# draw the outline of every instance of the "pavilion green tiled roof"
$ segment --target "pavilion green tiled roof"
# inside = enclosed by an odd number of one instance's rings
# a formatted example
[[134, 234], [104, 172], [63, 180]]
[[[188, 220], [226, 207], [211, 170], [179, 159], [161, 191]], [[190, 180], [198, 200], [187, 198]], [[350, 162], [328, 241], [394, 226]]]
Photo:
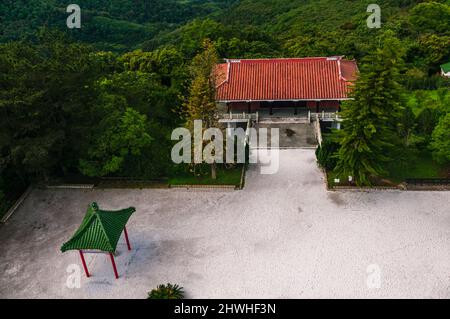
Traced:
[[96, 203], [89, 204], [89, 206], [86, 214], [80, 226], [71, 239], [62, 245], [61, 250], [63, 252], [70, 250], [87, 250], [85, 249], [99, 250], [109, 252], [114, 252], [121, 234], [125, 227], [131, 215], [135, 212], [135, 208], [133, 207], [117, 211], [101, 211]]
[[446, 73], [450, 72], [450, 62], [447, 63], [442, 65], [441, 66], [442, 70]]

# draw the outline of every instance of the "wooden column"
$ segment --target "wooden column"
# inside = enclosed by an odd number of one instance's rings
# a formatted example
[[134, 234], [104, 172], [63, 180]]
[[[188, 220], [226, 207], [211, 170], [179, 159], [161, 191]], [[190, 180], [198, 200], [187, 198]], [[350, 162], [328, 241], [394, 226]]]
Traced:
[[269, 102], [270, 108], [270, 113], [268, 114], [273, 115], [273, 102]]
[[297, 101], [295, 102], [294, 103], [294, 115], [297, 115], [298, 114], [298, 110], [297, 110], [299, 102]]
[[247, 102], [247, 109], [249, 114], [251, 114], [251, 102]]

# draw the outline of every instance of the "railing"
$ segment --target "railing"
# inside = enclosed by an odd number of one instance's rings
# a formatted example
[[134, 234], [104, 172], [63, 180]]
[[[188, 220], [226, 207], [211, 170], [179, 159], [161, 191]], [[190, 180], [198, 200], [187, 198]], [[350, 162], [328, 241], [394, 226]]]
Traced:
[[422, 185], [450, 185], [450, 179], [448, 178], [415, 178], [411, 179], [406, 179], [406, 182], [409, 184]]
[[[223, 113], [219, 115], [219, 119], [223, 121], [230, 120], [254, 120], [259, 123], [260, 115], [258, 112], [252, 113], [248, 113], [244, 112], [240, 113], [235, 113], [229, 112], [231, 113]], [[308, 122], [311, 122], [311, 120], [342, 120], [339, 116], [338, 112], [325, 112], [325, 111], [317, 113], [308, 111], [307, 116]]]
[[259, 114], [258, 112], [252, 113], [244, 113], [246, 112], [239, 113], [235, 113], [229, 112], [231, 113], [226, 113], [220, 114], [220, 119], [223, 120], [255, 120], [257, 123], [259, 119]]
[[311, 113], [310, 116], [311, 119], [320, 120], [340, 120], [340, 118], [338, 112], [328, 112], [322, 111], [324, 112], [316, 113]]

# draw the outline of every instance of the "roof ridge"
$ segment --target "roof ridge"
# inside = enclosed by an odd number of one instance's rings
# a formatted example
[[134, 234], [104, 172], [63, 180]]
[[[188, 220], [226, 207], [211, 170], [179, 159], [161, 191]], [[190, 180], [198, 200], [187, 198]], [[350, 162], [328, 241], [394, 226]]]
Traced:
[[[221, 86], [229, 81], [230, 72], [231, 64], [231, 63], [227, 61], [226, 63], [220, 63], [216, 65], [222, 65], [226, 64], [227, 65], [226, 67], [227, 69], [225, 74], [225, 78], [220, 84], [216, 84], [216, 89], [217, 89]], [[216, 70], [213, 72], [217, 72], [217, 68]]]
[[97, 209], [93, 208], [93, 211], [86, 222], [87, 223], [83, 223], [82, 227], [78, 229], [77, 233], [69, 240], [73, 241], [78, 239], [85, 234], [85, 233], [96, 219], [99, 223], [101, 227], [100, 228], [104, 237], [106, 237], [106, 241], [108, 242], [109, 248], [113, 249], [112, 248], [112, 245], [110, 241], [110, 239], [106, 232], [105, 227], [99, 214], [100, 210], [101, 209]]
[[83, 235], [86, 230], [92, 223], [96, 216], [95, 211], [93, 212], [88, 218], [85, 223], [83, 221], [82, 226], [83, 227], [80, 227], [71, 239], [72, 240], [78, 239], [79, 237]]
[[103, 233], [106, 238], [109, 245], [112, 251], [112, 248], [113, 250], [112, 243], [110, 241], [110, 239], [107, 233], [104, 225], [99, 213], [100, 211], [100, 209], [99, 209], [95, 211], [95, 215], [96, 215], [101, 226], [101, 229]]
[[313, 58], [283, 58], [261, 59], [235, 59], [229, 60], [229, 64], [240, 63], [246, 64], [255, 63], [282, 63], [291, 62], [296, 63], [300, 62], [319, 61], [328, 61], [326, 57], [317, 57]]
[[271, 62], [286, 62], [290, 61], [294, 62], [315, 61], [353, 61], [351, 60], [344, 59], [344, 56], [330, 56], [326, 57], [303, 57], [275, 58], [266, 58], [244, 59], [232, 59], [224, 58], [225, 62], [221, 64], [236, 63], [246, 63], [257, 62], [261, 63], [266, 62], [270, 63]]

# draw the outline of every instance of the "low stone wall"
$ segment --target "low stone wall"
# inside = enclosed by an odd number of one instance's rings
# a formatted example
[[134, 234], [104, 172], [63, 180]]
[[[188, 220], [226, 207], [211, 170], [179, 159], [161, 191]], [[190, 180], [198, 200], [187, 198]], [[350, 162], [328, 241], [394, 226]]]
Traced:
[[362, 192], [366, 191], [383, 190], [404, 190], [406, 189], [400, 187], [384, 186], [367, 186], [363, 187], [353, 186], [334, 186], [328, 189], [331, 191], [349, 191]]
[[450, 185], [417, 185], [409, 184], [406, 186], [408, 191], [450, 191]]
[[5, 214], [0, 221], [1, 223], [5, 223], [14, 213], [20, 206], [23, 202], [28, 196], [31, 192], [32, 190], [32, 186], [29, 186], [27, 189], [21, 196], [14, 204]]
[[330, 186], [328, 183], [328, 176], [327, 172], [323, 169], [321, 169], [324, 174], [325, 178], [325, 183], [327, 191], [350, 191], [357, 192], [378, 191], [388, 190], [411, 191], [450, 191], [450, 185], [417, 185], [404, 183], [394, 186], [365, 186], [361, 187], [355, 186]]
[[46, 185], [46, 188], [49, 189], [92, 189], [96, 186], [93, 184], [62, 184], [60, 185]]
[[234, 185], [170, 185], [169, 188], [178, 189], [217, 189], [230, 190], [234, 190], [239, 189], [239, 187]]
[[245, 184], [246, 167], [246, 164], [243, 164], [241, 174], [241, 176], [239, 188], [236, 189], [242, 190], [244, 188]]

